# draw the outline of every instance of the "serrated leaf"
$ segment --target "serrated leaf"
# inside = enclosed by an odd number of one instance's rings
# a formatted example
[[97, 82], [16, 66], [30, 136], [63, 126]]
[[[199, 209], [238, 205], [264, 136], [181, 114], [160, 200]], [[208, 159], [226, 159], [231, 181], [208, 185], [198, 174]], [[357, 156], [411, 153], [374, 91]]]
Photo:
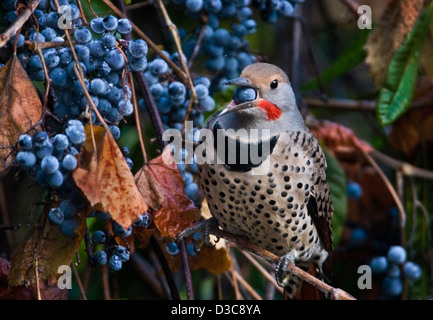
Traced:
[[423, 10], [411, 31], [401, 46], [394, 55], [390, 63], [386, 76], [385, 82], [379, 94], [377, 112], [377, 116], [379, 123], [383, 126], [389, 125], [402, 115], [410, 106], [416, 84], [420, 51], [432, 20], [433, 16], [433, 6], [432, 4]]

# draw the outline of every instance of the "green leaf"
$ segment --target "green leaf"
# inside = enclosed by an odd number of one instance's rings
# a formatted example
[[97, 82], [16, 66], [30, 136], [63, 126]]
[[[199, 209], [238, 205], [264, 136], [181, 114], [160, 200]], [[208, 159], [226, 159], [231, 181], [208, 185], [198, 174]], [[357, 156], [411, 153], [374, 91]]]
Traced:
[[394, 55], [389, 65], [384, 85], [380, 91], [378, 100], [377, 117], [380, 125], [385, 126], [390, 124], [406, 112], [410, 106], [416, 84], [420, 52], [433, 17], [433, 4], [431, 4], [422, 11], [413, 28], [401, 46]]
[[[328, 67], [320, 74], [320, 79], [323, 84], [327, 84], [340, 76], [345, 74], [362, 62], [365, 58], [366, 54], [365, 50], [363, 48], [365, 44], [369, 34], [370, 30], [366, 29], [359, 33], [358, 37], [353, 40], [339, 57]], [[318, 78], [315, 77], [309, 81], [301, 86], [301, 91], [307, 91], [312, 90], [318, 88], [319, 84]]]
[[325, 147], [322, 147], [324, 151], [328, 166], [326, 174], [332, 198], [334, 208], [334, 212], [332, 220], [333, 239], [334, 247], [336, 247], [339, 243], [345, 222], [347, 210], [347, 203], [346, 180], [345, 172], [340, 165], [337, 159], [328, 152]]

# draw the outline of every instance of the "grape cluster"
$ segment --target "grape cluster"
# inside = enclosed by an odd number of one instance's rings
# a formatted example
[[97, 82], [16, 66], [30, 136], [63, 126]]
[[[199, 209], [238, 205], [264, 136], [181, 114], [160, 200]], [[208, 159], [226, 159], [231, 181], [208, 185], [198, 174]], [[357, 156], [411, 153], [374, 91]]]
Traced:
[[[112, 235], [110, 236], [100, 230], [93, 232], [91, 239], [94, 246], [104, 245], [103, 249], [96, 252], [91, 263], [101, 266], [107, 264], [111, 271], [117, 271], [121, 269], [124, 262], [128, 261], [130, 257], [130, 252], [129, 248], [118, 244], [115, 240], [115, 237], [121, 237], [123, 240], [131, 235], [134, 227], [140, 227], [145, 228], [149, 225], [150, 221], [149, 215], [146, 213], [142, 215], [126, 230], [114, 220], [112, 223]], [[102, 214], [99, 212], [94, 212], [95, 217]]]
[[422, 270], [419, 265], [411, 261], [407, 261], [407, 257], [406, 250], [400, 246], [391, 246], [385, 256], [381, 256], [375, 257], [371, 260], [370, 265], [373, 273], [384, 275], [382, 286], [383, 292], [386, 298], [393, 298], [402, 294], [403, 290], [403, 275], [411, 283], [420, 278], [422, 274]]
[[37, 131], [31, 136], [28, 134], [24, 134], [19, 137], [19, 145], [21, 150], [17, 152], [16, 161], [19, 165], [29, 171], [36, 180], [40, 184], [54, 188], [60, 188], [71, 172], [77, 167], [77, 160], [74, 155], [77, 154], [86, 137], [83, 124], [77, 120], [69, 120], [65, 130], [65, 134], [59, 133], [50, 138], [46, 131]]

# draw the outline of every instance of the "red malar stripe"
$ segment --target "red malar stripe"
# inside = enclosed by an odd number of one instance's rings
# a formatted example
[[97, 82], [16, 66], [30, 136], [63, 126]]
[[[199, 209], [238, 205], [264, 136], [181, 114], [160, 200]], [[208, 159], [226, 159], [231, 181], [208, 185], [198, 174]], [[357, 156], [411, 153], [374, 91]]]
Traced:
[[271, 103], [266, 100], [263, 99], [258, 103], [258, 107], [264, 110], [266, 113], [268, 120], [272, 121], [280, 118], [282, 112], [280, 108], [274, 104]]

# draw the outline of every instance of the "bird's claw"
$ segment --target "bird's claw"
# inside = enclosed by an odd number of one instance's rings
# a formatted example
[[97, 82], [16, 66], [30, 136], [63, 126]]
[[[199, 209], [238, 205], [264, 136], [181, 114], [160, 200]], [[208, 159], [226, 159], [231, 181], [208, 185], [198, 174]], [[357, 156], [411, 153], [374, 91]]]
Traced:
[[286, 254], [280, 257], [276, 267], [276, 280], [279, 286], [284, 287], [288, 285], [291, 275], [291, 274], [288, 270], [288, 265], [291, 264], [295, 264], [295, 255], [293, 251], [291, 251]]
[[[204, 234], [203, 239], [196, 244], [195, 247], [196, 252], [200, 251], [201, 249], [204, 245], [205, 244], [210, 247], [212, 247], [216, 244], [212, 244], [210, 240], [210, 231], [211, 227], [216, 226], [218, 226], [217, 220], [214, 218], [209, 218], [211, 219], [204, 220], [197, 224], [191, 227], [186, 229], [180, 233], [177, 239], [177, 243], [180, 243], [182, 240], [194, 235], [195, 234], [199, 232], [201, 232]], [[214, 242], [218, 242], [219, 238]]]

